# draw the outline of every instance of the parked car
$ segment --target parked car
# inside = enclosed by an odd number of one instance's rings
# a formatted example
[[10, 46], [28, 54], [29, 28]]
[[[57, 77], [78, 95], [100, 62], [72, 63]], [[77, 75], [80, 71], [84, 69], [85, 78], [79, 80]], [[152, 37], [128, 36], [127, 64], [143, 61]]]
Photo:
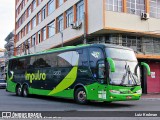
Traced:
[[0, 88], [6, 88], [7, 82], [6, 84], [6, 80], [0, 79]]

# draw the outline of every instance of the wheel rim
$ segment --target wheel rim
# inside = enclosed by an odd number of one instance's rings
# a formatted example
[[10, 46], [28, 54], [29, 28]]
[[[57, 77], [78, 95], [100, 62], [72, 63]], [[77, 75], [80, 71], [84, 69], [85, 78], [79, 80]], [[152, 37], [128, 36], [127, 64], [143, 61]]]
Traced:
[[86, 93], [84, 91], [80, 91], [78, 94], [78, 100], [82, 102], [84, 102], [86, 99]]
[[18, 95], [21, 95], [21, 89], [22, 88], [18, 87]]
[[24, 88], [23, 95], [26, 96], [27, 96], [27, 92], [26, 88]]

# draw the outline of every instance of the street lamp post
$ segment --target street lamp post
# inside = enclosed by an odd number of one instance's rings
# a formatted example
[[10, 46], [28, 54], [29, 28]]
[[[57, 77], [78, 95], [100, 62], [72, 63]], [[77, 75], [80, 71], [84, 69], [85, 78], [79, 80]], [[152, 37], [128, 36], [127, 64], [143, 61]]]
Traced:
[[63, 48], [63, 32], [61, 31], [59, 31], [61, 35], [62, 43], [61, 47], [62, 46]]

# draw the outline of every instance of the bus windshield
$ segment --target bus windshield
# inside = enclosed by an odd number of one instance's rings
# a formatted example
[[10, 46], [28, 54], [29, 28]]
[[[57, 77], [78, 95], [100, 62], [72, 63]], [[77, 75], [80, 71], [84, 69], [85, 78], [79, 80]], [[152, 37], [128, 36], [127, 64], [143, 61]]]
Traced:
[[106, 53], [108, 57], [115, 59], [127, 60], [132, 61], [137, 61], [137, 60], [133, 51], [125, 49], [111, 48], [106, 48]]
[[109, 76], [110, 78], [110, 84], [126, 86], [129, 86], [140, 85], [140, 71], [136, 57], [133, 51], [131, 50], [115, 48], [106, 48], [106, 56], [111, 58], [113, 59], [115, 63], [116, 71], [114, 72], [110, 72]]

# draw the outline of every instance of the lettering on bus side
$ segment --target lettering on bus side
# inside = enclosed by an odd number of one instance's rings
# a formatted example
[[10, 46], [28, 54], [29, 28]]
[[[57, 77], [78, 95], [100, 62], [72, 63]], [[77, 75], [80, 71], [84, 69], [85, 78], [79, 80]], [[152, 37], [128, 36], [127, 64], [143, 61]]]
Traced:
[[42, 80], [46, 80], [46, 73], [40, 73], [39, 69], [37, 72], [38, 73], [27, 73], [26, 71], [25, 76], [25, 80], [29, 80], [31, 84], [33, 82], [31, 81]]

